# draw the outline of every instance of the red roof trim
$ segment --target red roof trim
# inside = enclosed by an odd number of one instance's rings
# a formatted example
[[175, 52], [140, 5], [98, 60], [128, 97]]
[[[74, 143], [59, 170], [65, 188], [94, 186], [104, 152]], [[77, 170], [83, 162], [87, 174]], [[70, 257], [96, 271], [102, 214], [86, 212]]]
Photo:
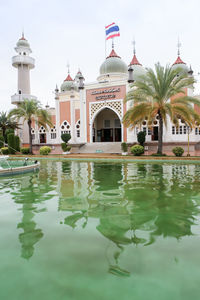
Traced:
[[130, 64], [131, 65], [141, 65], [142, 67], [142, 64], [140, 64], [135, 54], [134, 54], [133, 58]]
[[114, 50], [113, 48], [110, 54], [107, 58], [107, 59], [111, 57], [116, 57], [120, 58], [122, 57], [118, 56]]
[[178, 64], [187, 64], [185, 63], [184, 63], [180, 57], [179, 55], [173, 65]]
[[69, 73], [67, 77], [64, 81], [73, 81], [73, 80], [70, 75]]

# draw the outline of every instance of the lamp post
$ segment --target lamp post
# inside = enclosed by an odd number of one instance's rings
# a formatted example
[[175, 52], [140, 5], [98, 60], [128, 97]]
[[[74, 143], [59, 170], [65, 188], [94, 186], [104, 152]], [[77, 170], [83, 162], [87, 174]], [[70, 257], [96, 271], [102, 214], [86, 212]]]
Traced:
[[83, 144], [85, 141], [86, 130], [85, 126], [86, 126], [85, 120], [86, 110], [86, 104], [84, 100], [84, 80], [85, 80], [82, 74], [82, 72], [79, 77], [79, 83], [78, 87], [80, 94], [80, 139]]
[[70, 103], [71, 119], [71, 137], [70, 141], [72, 145], [73, 144], [76, 143], [75, 138], [76, 140], [75, 135], [75, 113], [74, 100], [75, 102], [74, 97], [75, 99], [74, 91], [74, 87], [72, 84], [70, 92]]
[[78, 85], [79, 90], [85, 89], [84, 88], [84, 76], [83, 78], [82, 73], [79, 77], [79, 87]]
[[130, 65], [128, 69], [128, 83], [133, 83], [134, 82], [133, 75], [133, 67]]

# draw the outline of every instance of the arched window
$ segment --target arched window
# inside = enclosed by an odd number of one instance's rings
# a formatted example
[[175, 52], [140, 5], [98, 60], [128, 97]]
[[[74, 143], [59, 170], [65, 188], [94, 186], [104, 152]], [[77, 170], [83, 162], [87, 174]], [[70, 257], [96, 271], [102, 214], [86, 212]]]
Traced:
[[68, 123], [65, 119], [65, 122], [64, 120], [60, 127], [61, 131], [61, 135], [65, 133], [71, 134], [71, 127], [69, 123], [69, 121]]
[[42, 125], [39, 129], [39, 131], [40, 143], [46, 143], [46, 130]]
[[80, 138], [80, 121], [79, 119], [76, 123], [76, 134], [77, 138]]
[[54, 127], [50, 129], [50, 133], [51, 139], [56, 139], [56, 126], [52, 126]]
[[35, 140], [35, 129], [33, 128], [31, 128], [31, 134], [32, 140]]

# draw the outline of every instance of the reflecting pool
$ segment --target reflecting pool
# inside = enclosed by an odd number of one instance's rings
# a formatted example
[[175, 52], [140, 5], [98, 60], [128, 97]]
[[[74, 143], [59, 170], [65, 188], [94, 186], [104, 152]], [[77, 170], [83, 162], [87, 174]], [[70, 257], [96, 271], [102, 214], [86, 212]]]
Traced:
[[0, 178], [0, 299], [5, 300], [80, 300], [128, 299], [155, 300], [178, 300], [199, 299], [200, 269], [200, 164], [140, 163], [117, 163], [61, 161], [41, 161], [41, 169], [36, 173]]

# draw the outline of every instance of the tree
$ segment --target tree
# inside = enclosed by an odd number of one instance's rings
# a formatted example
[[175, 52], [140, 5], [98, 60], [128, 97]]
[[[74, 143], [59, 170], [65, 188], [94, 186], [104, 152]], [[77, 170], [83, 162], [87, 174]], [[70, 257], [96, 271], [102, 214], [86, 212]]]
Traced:
[[142, 131], [140, 131], [137, 135], [137, 139], [138, 143], [142, 146], [144, 146], [146, 136], [146, 132]]
[[[199, 121], [200, 117], [194, 109], [193, 104], [200, 106], [200, 101], [193, 97], [187, 96], [185, 92], [185, 89], [192, 86], [195, 81], [193, 77], [189, 77], [187, 73], [180, 68], [174, 69], [168, 65], [164, 68], [158, 62], [155, 66], [155, 73], [151, 68], [147, 69], [146, 75], [142, 76], [140, 80], [136, 81], [132, 84], [130, 92], [126, 95], [125, 101], [133, 100], [133, 105], [125, 114], [123, 120], [126, 127], [134, 127], [142, 124], [145, 118], [150, 125], [156, 116], [158, 116], [159, 123], [158, 128], [158, 154], [162, 154], [163, 142], [163, 125], [167, 126], [167, 118], [169, 118], [175, 126], [179, 127], [179, 118], [186, 123], [192, 128], [197, 120]], [[173, 100], [169, 100], [173, 98]]]
[[11, 119], [9, 115], [8, 116], [7, 112], [0, 112], [0, 129], [2, 130], [2, 134], [4, 138], [5, 141], [7, 141], [6, 136], [6, 130], [11, 129], [18, 129], [19, 127], [17, 122]]
[[46, 128], [47, 125], [52, 126], [51, 117], [46, 110], [41, 108], [41, 106], [39, 102], [35, 100], [24, 99], [24, 101], [18, 105], [18, 107], [10, 111], [9, 116], [11, 117], [15, 117], [19, 122], [19, 119], [23, 119], [23, 123], [27, 121], [29, 132], [29, 136], [30, 152], [32, 155], [32, 141], [31, 130], [32, 122], [33, 118], [39, 125], [40, 126], [42, 126]]

